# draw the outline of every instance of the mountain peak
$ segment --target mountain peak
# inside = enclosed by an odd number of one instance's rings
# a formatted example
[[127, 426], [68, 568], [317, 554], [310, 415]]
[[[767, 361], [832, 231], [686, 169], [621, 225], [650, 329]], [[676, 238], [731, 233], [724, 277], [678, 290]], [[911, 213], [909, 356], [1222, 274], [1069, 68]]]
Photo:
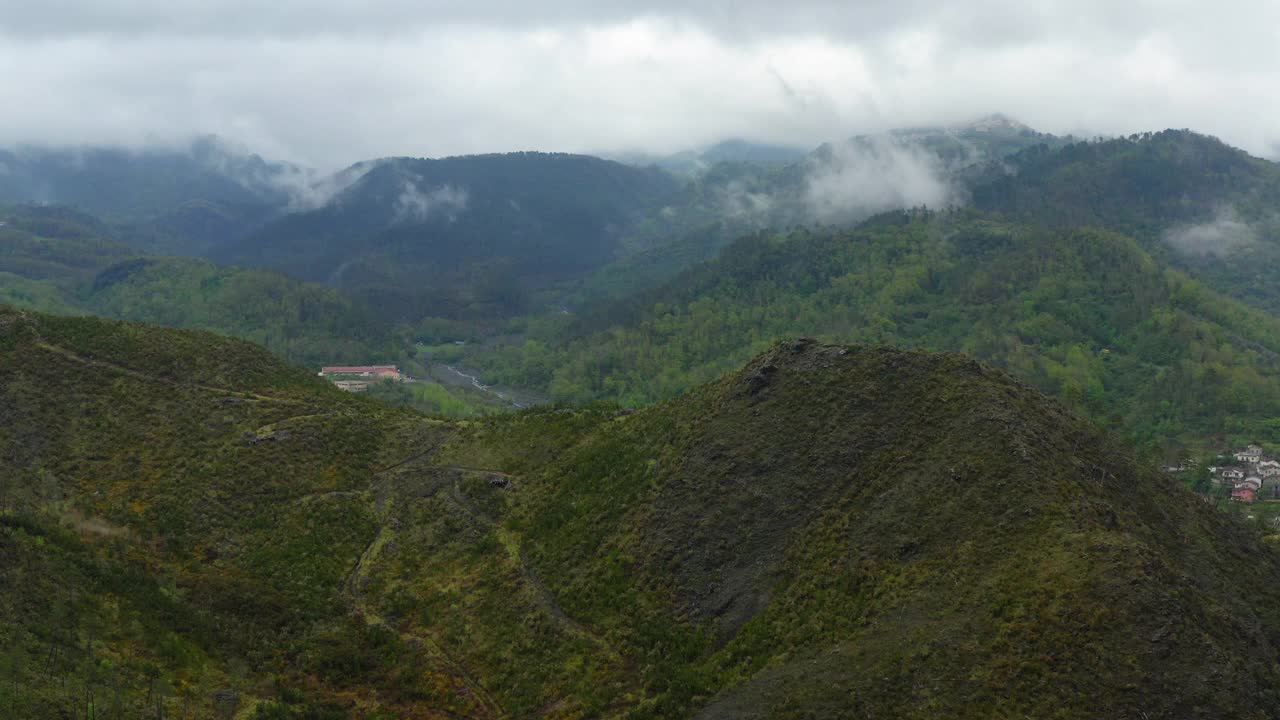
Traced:
[[993, 113], [981, 117], [977, 119], [960, 125], [958, 129], [982, 132], [1011, 131], [1017, 132], [1032, 131], [1031, 127], [1007, 115], [1000, 113]]

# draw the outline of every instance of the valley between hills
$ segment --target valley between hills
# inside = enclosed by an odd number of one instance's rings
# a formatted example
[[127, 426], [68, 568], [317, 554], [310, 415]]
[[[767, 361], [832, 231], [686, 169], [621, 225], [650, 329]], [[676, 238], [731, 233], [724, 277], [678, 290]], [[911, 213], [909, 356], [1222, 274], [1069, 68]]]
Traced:
[[966, 124], [896, 129], [800, 149], [738, 141], [662, 158], [534, 153], [366, 160], [329, 175], [246, 154], [209, 137], [182, 149], [20, 148], [0, 153], [0, 650], [0, 707], [12, 718], [311, 720], [419, 718], [1263, 718], [1280, 716], [1280, 509], [1270, 457], [1280, 449], [1280, 294], [1271, 280], [1280, 258], [1280, 165], [1187, 129], [1088, 140], [1042, 133], [999, 114]]

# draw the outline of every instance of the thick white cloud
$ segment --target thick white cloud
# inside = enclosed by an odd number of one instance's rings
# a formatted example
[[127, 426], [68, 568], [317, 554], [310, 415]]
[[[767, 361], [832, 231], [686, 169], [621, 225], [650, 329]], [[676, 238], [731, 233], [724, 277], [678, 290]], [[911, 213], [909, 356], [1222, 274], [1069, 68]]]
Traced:
[[1117, 133], [1182, 126], [1209, 132], [1257, 153], [1273, 153], [1280, 131], [1272, 121], [1280, 111], [1280, 4], [1272, 0], [1129, 2], [1026, 0], [857, 2], [723, 0], [699, 3], [550, 0], [541, 3], [386, 0], [367, 2], [113, 0], [0, 1], [0, 145], [22, 142], [63, 144], [179, 142], [194, 134], [217, 133], [269, 155], [329, 167], [383, 154], [437, 155], [532, 148], [577, 151], [621, 149], [672, 150], [731, 136], [804, 144], [902, 125], [958, 121], [999, 110], [1047, 131]]

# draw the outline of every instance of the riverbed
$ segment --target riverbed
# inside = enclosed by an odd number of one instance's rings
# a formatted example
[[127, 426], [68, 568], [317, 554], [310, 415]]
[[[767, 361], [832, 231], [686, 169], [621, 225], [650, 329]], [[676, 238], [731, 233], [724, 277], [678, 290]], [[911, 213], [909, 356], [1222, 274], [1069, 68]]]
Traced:
[[434, 378], [442, 384], [460, 386], [469, 386], [498, 399], [514, 409], [522, 409], [546, 403], [548, 399], [531, 391], [486, 384], [473, 371], [447, 364], [432, 362], [429, 367]]

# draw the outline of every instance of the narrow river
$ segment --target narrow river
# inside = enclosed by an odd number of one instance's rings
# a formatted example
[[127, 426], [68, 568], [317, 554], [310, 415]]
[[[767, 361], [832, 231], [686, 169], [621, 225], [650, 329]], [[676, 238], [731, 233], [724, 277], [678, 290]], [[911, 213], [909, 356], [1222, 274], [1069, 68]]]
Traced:
[[468, 385], [499, 399], [516, 409], [522, 409], [544, 403], [544, 399], [530, 392], [484, 384], [477, 376], [451, 365], [440, 363], [432, 363], [430, 367], [433, 373], [442, 383], [457, 385]]

